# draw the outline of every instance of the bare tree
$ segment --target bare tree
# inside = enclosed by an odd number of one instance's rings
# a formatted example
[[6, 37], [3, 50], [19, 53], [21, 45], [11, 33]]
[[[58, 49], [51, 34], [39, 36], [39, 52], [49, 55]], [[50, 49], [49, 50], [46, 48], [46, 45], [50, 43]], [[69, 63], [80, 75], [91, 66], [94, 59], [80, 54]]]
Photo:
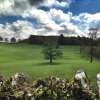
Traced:
[[93, 42], [97, 39], [97, 35], [98, 29], [96, 28], [90, 28], [89, 31], [89, 35], [88, 33], [90, 40], [90, 44], [89, 42], [90, 48], [90, 61], [92, 64], [93, 60], [93, 55], [95, 43]]

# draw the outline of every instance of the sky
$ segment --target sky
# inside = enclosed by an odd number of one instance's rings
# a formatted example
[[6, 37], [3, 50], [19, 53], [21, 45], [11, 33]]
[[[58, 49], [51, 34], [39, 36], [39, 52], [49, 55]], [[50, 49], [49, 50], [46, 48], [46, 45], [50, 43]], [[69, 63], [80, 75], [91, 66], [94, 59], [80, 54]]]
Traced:
[[26, 39], [31, 35], [43, 35], [47, 36], [52, 35], [58, 35], [63, 34], [66, 36], [87, 36], [88, 34], [88, 29], [91, 28], [99, 27], [100, 25], [100, 0], [0, 0], [0, 36], [1, 36], [5, 38], [9, 38], [9, 39], [14, 37], [18, 39]]

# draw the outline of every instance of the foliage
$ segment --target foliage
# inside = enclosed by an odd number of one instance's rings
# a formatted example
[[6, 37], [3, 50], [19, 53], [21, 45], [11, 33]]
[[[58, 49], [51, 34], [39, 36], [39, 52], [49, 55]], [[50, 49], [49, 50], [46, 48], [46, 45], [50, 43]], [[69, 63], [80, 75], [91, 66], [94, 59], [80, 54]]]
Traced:
[[51, 37], [50, 37], [45, 40], [43, 52], [45, 59], [48, 59], [50, 63], [51, 65], [54, 59], [55, 61], [56, 59], [62, 57], [62, 53], [60, 49], [58, 47], [57, 38]]
[[[81, 86], [74, 80], [68, 81], [70, 80], [61, 79], [57, 77], [51, 76], [43, 80], [39, 80], [31, 82], [26, 80], [29, 80], [28, 77], [27, 78], [24, 74], [18, 73], [16, 74], [12, 77], [10, 79], [6, 80], [2, 77], [0, 77], [1, 78], [0, 81], [0, 100], [98, 100], [100, 99], [96, 96], [96, 92], [94, 92], [92, 88], [91, 89], [90, 85], [88, 89], [84, 88]], [[17, 83], [15, 86], [12, 85], [12, 81], [18, 82]], [[15, 80], [12, 79], [16, 76]]]
[[46, 47], [43, 49], [43, 53], [45, 57], [45, 59], [51, 60], [50, 61], [51, 64], [53, 59], [54, 60], [58, 58], [62, 57], [62, 52], [57, 48], [51, 47], [47, 46], [49, 47]]

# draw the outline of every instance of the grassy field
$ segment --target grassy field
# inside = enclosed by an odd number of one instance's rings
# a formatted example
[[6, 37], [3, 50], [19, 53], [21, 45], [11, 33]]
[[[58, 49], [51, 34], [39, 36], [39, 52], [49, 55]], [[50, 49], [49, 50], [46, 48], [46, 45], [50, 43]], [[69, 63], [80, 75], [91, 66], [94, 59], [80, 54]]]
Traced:
[[41, 52], [42, 51], [42, 47], [41, 46], [25, 44], [7, 44], [1, 43], [0, 46], [0, 74], [2, 74], [6, 77], [10, 77], [12, 75], [16, 72], [23, 72], [29, 75], [34, 79], [44, 78], [50, 75], [53, 75], [58, 76], [62, 78], [65, 78], [72, 79], [74, 74], [77, 69], [85, 69], [90, 79], [93, 83], [95, 82], [96, 78], [95, 78], [97, 73], [100, 72], [100, 61], [95, 60], [92, 64], [91, 64], [87, 58], [82, 56], [79, 51], [79, 46], [62, 46], [61, 48], [63, 52], [63, 58], [60, 59], [56, 61], [55, 62], [53, 65], [49, 65], [46, 60], [43, 59], [43, 56]]

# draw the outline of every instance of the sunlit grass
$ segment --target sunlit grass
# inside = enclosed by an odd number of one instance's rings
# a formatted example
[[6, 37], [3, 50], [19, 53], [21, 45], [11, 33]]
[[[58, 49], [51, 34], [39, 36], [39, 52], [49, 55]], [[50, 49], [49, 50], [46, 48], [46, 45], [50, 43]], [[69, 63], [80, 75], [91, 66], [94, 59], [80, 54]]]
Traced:
[[2, 43], [4, 44], [0, 44], [0, 73], [4, 75], [5, 77], [9, 77], [15, 73], [16, 72], [22, 72], [28, 74], [34, 79], [44, 78], [50, 75], [53, 75], [58, 76], [62, 78], [65, 78], [72, 79], [74, 74], [77, 69], [85, 69], [88, 74], [89, 77], [92, 82], [94, 83], [96, 79], [96, 75], [99, 71], [100, 73], [100, 61], [95, 60], [92, 64], [88, 61], [90, 60], [88, 59], [82, 55], [80, 55], [79, 48], [79, 46], [61, 46], [60, 49], [61, 49], [63, 53], [63, 57], [57, 60], [51, 65], [48, 64], [48, 61], [44, 60], [43, 55], [41, 52], [42, 50], [42, 46], [33, 45], [25, 44], [6, 44]]

